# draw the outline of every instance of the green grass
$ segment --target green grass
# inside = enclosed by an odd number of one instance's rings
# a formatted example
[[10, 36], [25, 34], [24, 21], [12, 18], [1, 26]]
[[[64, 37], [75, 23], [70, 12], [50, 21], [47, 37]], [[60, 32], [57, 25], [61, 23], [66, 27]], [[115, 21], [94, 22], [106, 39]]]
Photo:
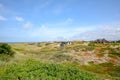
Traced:
[[81, 71], [77, 66], [67, 65], [60, 64], [50, 63], [41, 63], [37, 61], [33, 60], [29, 60], [20, 64], [15, 64], [9, 65], [1, 69], [0, 70], [0, 79], [3, 80], [17, 80], [19, 78], [22, 80], [101, 80], [96, 77], [96, 76], [89, 73], [85, 71]]
[[67, 46], [64, 48], [68, 51], [69, 51], [73, 50], [77, 52], [82, 51], [90, 51], [94, 50], [95, 47], [94, 46], [90, 46], [80, 45], [75, 45], [71, 46]]
[[54, 54], [51, 59], [52, 60], [55, 62], [61, 62], [68, 61], [72, 61], [72, 57], [68, 55], [61, 53], [56, 53], [58, 54]]
[[100, 76], [104, 76], [104, 78], [109, 78], [113, 80], [119, 80], [120, 78], [120, 66], [115, 65], [111, 63], [104, 63], [98, 64], [94, 64], [90, 62], [89, 64], [91, 65], [84, 65], [80, 66], [81, 68], [87, 71], [89, 71], [99, 75]]

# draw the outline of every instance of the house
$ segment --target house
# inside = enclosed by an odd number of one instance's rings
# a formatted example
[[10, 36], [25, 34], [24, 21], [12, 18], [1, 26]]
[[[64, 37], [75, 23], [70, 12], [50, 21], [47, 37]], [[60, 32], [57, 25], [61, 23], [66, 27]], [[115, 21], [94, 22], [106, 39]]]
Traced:
[[109, 43], [109, 41], [103, 38], [104, 39], [98, 39], [93, 42], [100, 43], [104, 43], [102, 44], [107, 43]]

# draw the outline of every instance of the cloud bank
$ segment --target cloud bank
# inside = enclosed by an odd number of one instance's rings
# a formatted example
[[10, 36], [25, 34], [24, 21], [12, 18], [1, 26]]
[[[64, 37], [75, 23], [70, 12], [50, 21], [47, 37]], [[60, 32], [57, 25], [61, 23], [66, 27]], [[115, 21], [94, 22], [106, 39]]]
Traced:
[[75, 35], [70, 39], [72, 39], [76, 40], [74, 39], [79, 40], [93, 40], [101, 38], [105, 38], [109, 40], [120, 40], [120, 24], [116, 24], [112, 25], [102, 25], [98, 27], [94, 30], [91, 31], [87, 31], [83, 33], [76, 35]]
[[111, 24], [105, 25], [89, 26], [71, 26], [73, 23], [73, 19], [69, 18], [63, 21], [64, 22], [60, 22], [53, 24], [54, 23], [41, 24], [40, 26], [36, 26], [33, 24], [29, 22], [25, 23], [23, 26], [23, 28], [27, 31], [25, 32], [29, 35], [27, 36], [33, 38], [35, 37], [39, 39], [44, 39], [42, 40], [48, 41], [53, 40], [51, 41], [60, 40], [93, 40], [101, 38], [104, 38], [110, 40], [120, 40], [120, 24]]

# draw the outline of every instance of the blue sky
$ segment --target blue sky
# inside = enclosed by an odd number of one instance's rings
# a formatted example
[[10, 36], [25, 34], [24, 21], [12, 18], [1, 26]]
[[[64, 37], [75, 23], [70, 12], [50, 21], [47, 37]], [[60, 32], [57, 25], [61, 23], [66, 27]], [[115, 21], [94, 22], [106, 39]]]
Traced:
[[46, 41], [65, 40], [93, 40], [99, 38], [105, 38], [111, 40], [116, 40], [120, 39], [120, 0], [0, 0], [0, 42], [20, 42], [39, 41]]

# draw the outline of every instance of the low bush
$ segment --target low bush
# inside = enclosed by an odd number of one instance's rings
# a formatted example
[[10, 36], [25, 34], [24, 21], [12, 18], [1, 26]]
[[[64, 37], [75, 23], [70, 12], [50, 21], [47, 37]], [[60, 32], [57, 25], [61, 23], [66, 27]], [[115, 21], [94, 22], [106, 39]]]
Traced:
[[12, 47], [6, 43], [0, 43], [0, 60], [8, 60], [9, 57], [14, 55], [14, 51], [10, 48]]
[[31, 60], [28, 61], [24, 63], [20, 64], [18, 64], [10, 65], [6, 67], [4, 67], [4, 70], [3, 68], [1, 72], [0, 70], [0, 80], [99, 80], [96, 76], [89, 73], [85, 71], [81, 71], [77, 66], [73, 66], [69, 65], [70, 66], [66, 65], [68, 66], [62, 64], [48, 63], [41, 63], [37, 61]]

